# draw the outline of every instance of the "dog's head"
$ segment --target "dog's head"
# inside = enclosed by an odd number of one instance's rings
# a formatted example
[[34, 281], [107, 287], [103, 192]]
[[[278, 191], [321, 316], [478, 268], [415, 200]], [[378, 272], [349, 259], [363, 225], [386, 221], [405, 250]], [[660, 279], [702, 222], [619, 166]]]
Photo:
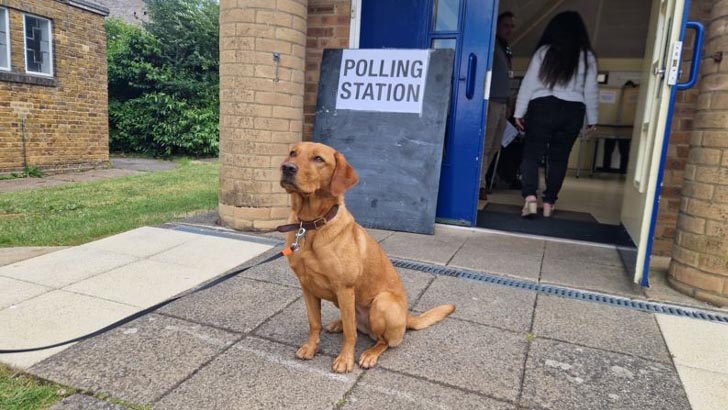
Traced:
[[294, 146], [281, 166], [281, 176], [280, 185], [289, 193], [297, 193], [306, 196], [316, 193], [327, 193], [335, 197], [341, 196], [349, 189], [357, 184], [359, 180], [358, 174], [347, 161], [343, 154], [328, 146], [320, 143], [303, 142]]

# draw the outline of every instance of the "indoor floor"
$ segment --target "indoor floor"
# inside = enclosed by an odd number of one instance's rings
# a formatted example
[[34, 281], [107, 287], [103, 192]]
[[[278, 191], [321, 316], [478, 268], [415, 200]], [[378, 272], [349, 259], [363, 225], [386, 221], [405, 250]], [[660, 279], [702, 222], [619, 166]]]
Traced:
[[[566, 178], [558, 200], [556, 210], [577, 212], [589, 214], [598, 222], [603, 224], [620, 225], [620, 214], [622, 203], [622, 196], [624, 188], [624, 178], [615, 174], [595, 174], [591, 177], [587, 176], [575, 177], [573, 173]], [[479, 209], [483, 209], [488, 204], [522, 205], [523, 201], [520, 190], [505, 190], [496, 188], [488, 197], [488, 201], [479, 201]]]

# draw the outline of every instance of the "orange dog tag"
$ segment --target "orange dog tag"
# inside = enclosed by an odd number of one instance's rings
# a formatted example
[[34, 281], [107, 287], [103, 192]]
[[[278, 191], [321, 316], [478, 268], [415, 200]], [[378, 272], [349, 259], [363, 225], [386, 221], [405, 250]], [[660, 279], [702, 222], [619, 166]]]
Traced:
[[293, 252], [293, 250], [289, 247], [287, 247], [283, 249], [282, 253], [284, 256], [288, 256], [292, 254]]

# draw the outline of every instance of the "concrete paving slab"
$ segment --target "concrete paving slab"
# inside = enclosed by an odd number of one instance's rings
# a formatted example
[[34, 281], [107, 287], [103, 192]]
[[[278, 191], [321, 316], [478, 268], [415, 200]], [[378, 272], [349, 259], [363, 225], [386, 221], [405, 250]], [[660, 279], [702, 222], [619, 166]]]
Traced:
[[545, 245], [544, 241], [526, 238], [486, 233], [473, 234], [452, 259], [449, 265], [455, 267], [488, 272], [494, 274], [537, 280], [539, 276]]
[[4, 277], [0, 277], [0, 310], [34, 297], [53, 290], [52, 288]]
[[669, 350], [673, 357], [675, 364], [711, 371], [728, 375], [728, 335], [728, 325], [668, 315], [656, 314], [657, 320]]
[[152, 314], [139, 319], [92, 339], [87, 340], [32, 367], [30, 373], [62, 384], [90, 390], [97, 393], [109, 394], [113, 397], [138, 404], [148, 404], [157, 399], [187, 378], [196, 370], [239, 339], [239, 335], [164, 316]]
[[341, 408], [347, 410], [367, 410], [382, 409], [415, 410], [475, 409], [490, 410], [503, 410], [516, 409], [513, 405], [468, 392], [381, 369], [376, 368], [366, 372], [361, 378], [346, 399], [345, 403]]
[[546, 241], [545, 259], [553, 259], [560, 260], [564, 258], [588, 264], [595, 264], [622, 267], [622, 262], [617, 249], [599, 246], [594, 246], [587, 244], [576, 244], [548, 241]]
[[[57, 289], [0, 311], [0, 346], [6, 349], [15, 349], [37, 347], [61, 342], [93, 331], [131, 314], [138, 310], [133, 307], [113, 302], [58, 290]], [[25, 368], [68, 347], [68, 346], [58, 348], [26, 353], [0, 355], [0, 362], [20, 368]]]
[[[289, 266], [286, 258], [283, 257], [276, 260], [250, 269], [240, 274], [240, 276], [261, 281], [293, 287], [300, 288], [300, 282]], [[268, 255], [268, 253], [262, 254], [260, 260], [264, 260], [263, 256]], [[249, 263], [253, 264], [256, 259], [252, 259]]]
[[444, 383], [501, 400], [516, 401], [521, 383], [521, 377], [526, 355], [526, 334], [521, 334], [449, 318], [431, 327], [418, 331], [408, 332], [400, 346], [384, 353], [377, 364], [381, 367], [439, 383]]
[[150, 227], [142, 227], [83, 245], [80, 247], [105, 250], [135, 256], [141, 258], [145, 258], [172, 248], [194, 239], [198, 239], [200, 235], [166, 229]]
[[427, 287], [431, 285], [432, 281], [435, 280], [435, 275], [425, 272], [400, 268], [396, 268], [402, 281], [408, 296], [408, 305], [411, 310], [420, 299], [424, 293]]
[[701, 369], [692, 368], [687, 366], [677, 365], [676, 367], [689, 401], [693, 410], [724, 410], [728, 408], [728, 374], [724, 373], [717, 373]]
[[127, 407], [101, 400], [82, 394], [75, 394], [68, 397], [51, 407], [50, 410], [126, 410]]
[[294, 358], [295, 348], [256, 338], [247, 338], [232, 347], [175, 389], [156, 404], [155, 409], [196, 410], [205, 408], [226, 409], [259, 409], [263, 410], [276, 409], [330, 409], [335, 407], [339, 401], [354, 384], [362, 372], [358, 368], [348, 374], [333, 373], [330, 369], [331, 364], [328, 358], [319, 356], [309, 361], [302, 361]]
[[128, 264], [138, 260], [136, 257], [107, 250], [83, 247], [73, 247], [1, 267], [0, 268], [0, 275], [33, 283], [56, 288], [60, 288]]
[[635, 409], [685, 410], [690, 408], [676, 372], [671, 364], [650, 361], [621, 354], [538, 338], [532, 343], [526, 368], [521, 406], [553, 410], [618, 409], [622, 410]]
[[253, 257], [272, 248], [272, 246], [249, 241], [233, 240], [228, 238], [200, 235], [198, 237], [173, 248], [154, 255], [148, 259], [165, 263], [175, 264], [207, 271], [224, 272], [244, 263]]
[[455, 253], [472, 234], [470, 231], [446, 229], [440, 227], [436, 227], [436, 235], [425, 235], [401, 232], [397, 232], [382, 241], [381, 244], [387, 255], [414, 260], [444, 265], [450, 260]]
[[64, 246], [59, 246], [57, 247], [22, 247], [0, 248], [0, 266], [8, 265], [13, 263], [50, 253], [68, 248]]
[[577, 288], [638, 298], [643, 297], [640, 286], [631, 281], [622, 267], [616, 266], [592, 264], [566, 258], [558, 258], [552, 257], [543, 261], [541, 276], [541, 282]]
[[456, 304], [457, 310], [450, 316], [479, 323], [521, 332], [529, 332], [536, 296], [535, 292], [488, 284], [465, 279], [439, 276], [427, 290], [414, 309], [418, 311], [424, 311], [438, 305], [450, 303]]
[[387, 238], [391, 236], [396, 232], [392, 231], [382, 230], [371, 228], [366, 228], [367, 232], [377, 241], [380, 242]]
[[536, 335], [627, 354], [635, 355], [648, 359], [671, 363], [670, 356], [653, 315], [651, 314], [628, 309], [581, 301], [543, 295], [538, 295], [533, 331]]
[[164, 307], [159, 312], [173, 315], [180, 318], [245, 333], [250, 332], [268, 318], [278, 312], [301, 295], [301, 291], [295, 288], [267, 283], [239, 277], [235, 277], [202, 292], [190, 295]]
[[219, 271], [190, 268], [175, 264], [163, 263], [145, 259], [124, 266], [79, 282], [64, 288], [65, 290], [114, 301], [143, 308], [151, 306], [198, 285], [222, 273]]

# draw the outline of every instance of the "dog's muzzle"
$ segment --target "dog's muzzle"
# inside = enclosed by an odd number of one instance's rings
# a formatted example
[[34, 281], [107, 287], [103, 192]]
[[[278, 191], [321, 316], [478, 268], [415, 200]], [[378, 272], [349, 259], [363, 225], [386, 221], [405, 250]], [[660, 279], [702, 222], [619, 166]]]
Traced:
[[283, 177], [290, 177], [294, 176], [297, 172], [298, 168], [295, 164], [289, 163], [283, 163], [281, 167], [281, 169]]
[[295, 186], [295, 177], [299, 168], [293, 163], [286, 162], [281, 165], [281, 178], [280, 182], [286, 189], [286, 186]]

